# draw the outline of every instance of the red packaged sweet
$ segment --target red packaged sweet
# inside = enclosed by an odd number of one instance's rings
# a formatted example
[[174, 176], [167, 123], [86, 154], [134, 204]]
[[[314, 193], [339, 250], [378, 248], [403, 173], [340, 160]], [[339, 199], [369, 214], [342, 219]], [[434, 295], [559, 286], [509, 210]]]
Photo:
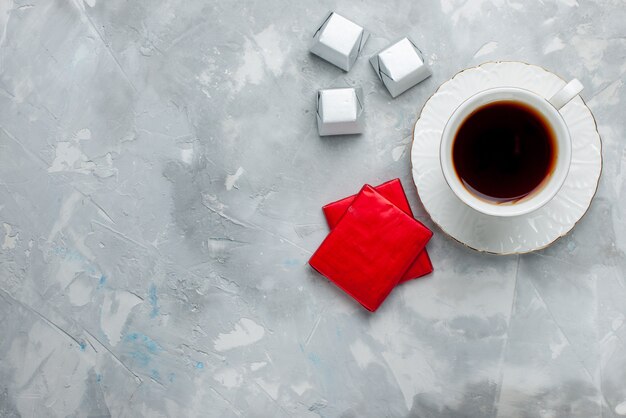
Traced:
[[395, 286], [431, 237], [433, 233], [420, 223], [404, 212], [369, 185], [365, 185], [356, 197], [345, 213], [308, 262], [313, 268], [333, 282], [369, 310], [375, 311]]
[[[412, 212], [401, 183], [399, 179], [393, 179], [378, 186], [374, 187], [375, 190], [411, 217], [414, 217]], [[330, 229], [332, 230], [355, 199], [356, 195], [353, 195], [326, 205], [322, 209]], [[426, 249], [420, 252], [410, 267], [404, 274], [400, 281], [403, 282], [429, 274], [433, 271], [432, 263]]]

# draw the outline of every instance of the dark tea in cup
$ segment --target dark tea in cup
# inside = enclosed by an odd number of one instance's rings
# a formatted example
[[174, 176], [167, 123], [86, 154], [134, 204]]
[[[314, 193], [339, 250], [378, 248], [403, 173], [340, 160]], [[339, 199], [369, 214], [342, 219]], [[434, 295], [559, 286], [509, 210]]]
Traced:
[[577, 80], [573, 80], [548, 98], [533, 91], [516, 87], [499, 87], [483, 90], [469, 97], [454, 109], [443, 130], [439, 150], [439, 157], [444, 178], [454, 195], [469, 207], [487, 216], [508, 217], [522, 216], [537, 210], [551, 201], [565, 183], [571, 162], [572, 140], [566, 123], [559, 110], [580, 92], [582, 85]]
[[455, 172], [467, 190], [478, 197], [495, 203], [514, 202], [522, 199], [540, 189], [554, 170], [558, 153], [556, 136], [550, 124], [542, 114], [527, 104], [512, 100], [502, 100], [489, 103], [477, 108], [462, 121], [453, 140], [452, 151], [452, 160]]

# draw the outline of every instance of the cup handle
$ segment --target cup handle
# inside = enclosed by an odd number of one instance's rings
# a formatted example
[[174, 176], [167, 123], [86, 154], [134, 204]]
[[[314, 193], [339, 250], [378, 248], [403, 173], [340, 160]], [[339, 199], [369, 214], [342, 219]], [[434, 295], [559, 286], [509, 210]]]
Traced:
[[568, 83], [556, 93], [548, 100], [558, 111], [575, 97], [583, 90], [583, 86], [581, 82], [577, 79], [573, 79]]

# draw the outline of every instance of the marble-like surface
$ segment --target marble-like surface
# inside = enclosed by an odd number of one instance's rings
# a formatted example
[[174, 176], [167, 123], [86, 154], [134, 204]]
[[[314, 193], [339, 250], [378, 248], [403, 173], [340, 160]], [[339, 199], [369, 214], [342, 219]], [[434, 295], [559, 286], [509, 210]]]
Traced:
[[[625, 115], [626, 3], [622, 0], [549, 0], [528, 3], [521, 0], [325, 1], [320, 2], [180, 0], [1, 0], [0, 17], [0, 417], [129, 416], [392, 417], [604, 417], [626, 415], [626, 127]], [[419, 109], [438, 85], [463, 68], [495, 59], [528, 61], [580, 80], [587, 86], [583, 95], [595, 115], [603, 141], [605, 163], [598, 193], [589, 211], [572, 233], [544, 251], [516, 258], [479, 255], [448, 238], [432, 225], [420, 204], [410, 178], [409, 139]], [[418, 218], [436, 230], [429, 248], [436, 270], [433, 276], [399, 286], [375, 315], [366, 312], [305, 264], [327, 232], [319, 206], [355, 191], [365, 182], [376, 183], [400, 176]], [[363, 56], [348, 74], [307, 53], [308, 42], [320, 17], [334, 8], [374, 33], [364, 49], [367, 57], [396, 37], [411, 35], [426, 54], [435, 75], [393, 101]], [[318, 138], [314, 114], [315, 90], [346, 85], [364, 87], [367, 125], [364, 135], [341, 138]]]

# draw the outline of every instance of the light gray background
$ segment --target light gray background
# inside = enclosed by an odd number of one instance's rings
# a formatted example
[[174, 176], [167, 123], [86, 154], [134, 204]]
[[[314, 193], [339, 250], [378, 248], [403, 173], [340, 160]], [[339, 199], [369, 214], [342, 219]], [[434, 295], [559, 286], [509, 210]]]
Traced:
[[[626, 415], [626, 154], [625, 145], [626, 1], [451, 0], [334, 2], [155, 0], [0, 0], [0, 417], [92, 416], [427, 417], [586, 417]], [[584, 97], [597, 118], [605, 161], [600, 187], [591, 209], [571, 234], [545, 251], [519, 257], [498, 257], [477, 254], [448, 238], [432, 225], [419, 202], [410, 175], [410, 136], [418, 111], [437, 86], [463, 68], [494, 59], [529, 61], [585, 83]], [[328, 232], [319, 207], [358, 190], [364, 182], [374, 184], [400, 176], [417, 217], [435, 230], [428, 248], [437, 271], [429, 277], [399, 286], [376, 313], [371, 315], [307, 266], [307, 260]], [[348, 74], [307, 53], [308, 42], [319, 20], [333, 8], [373, 32], [364, 52], [368, 56], [395, 38], [410, 34], [424, 51], [435, 76], [392, 101], [363, 56]], [[315, 90], [344, 84], [364, 87], [368, 129], [360, 137], [318, 138], [314, 116]]]

